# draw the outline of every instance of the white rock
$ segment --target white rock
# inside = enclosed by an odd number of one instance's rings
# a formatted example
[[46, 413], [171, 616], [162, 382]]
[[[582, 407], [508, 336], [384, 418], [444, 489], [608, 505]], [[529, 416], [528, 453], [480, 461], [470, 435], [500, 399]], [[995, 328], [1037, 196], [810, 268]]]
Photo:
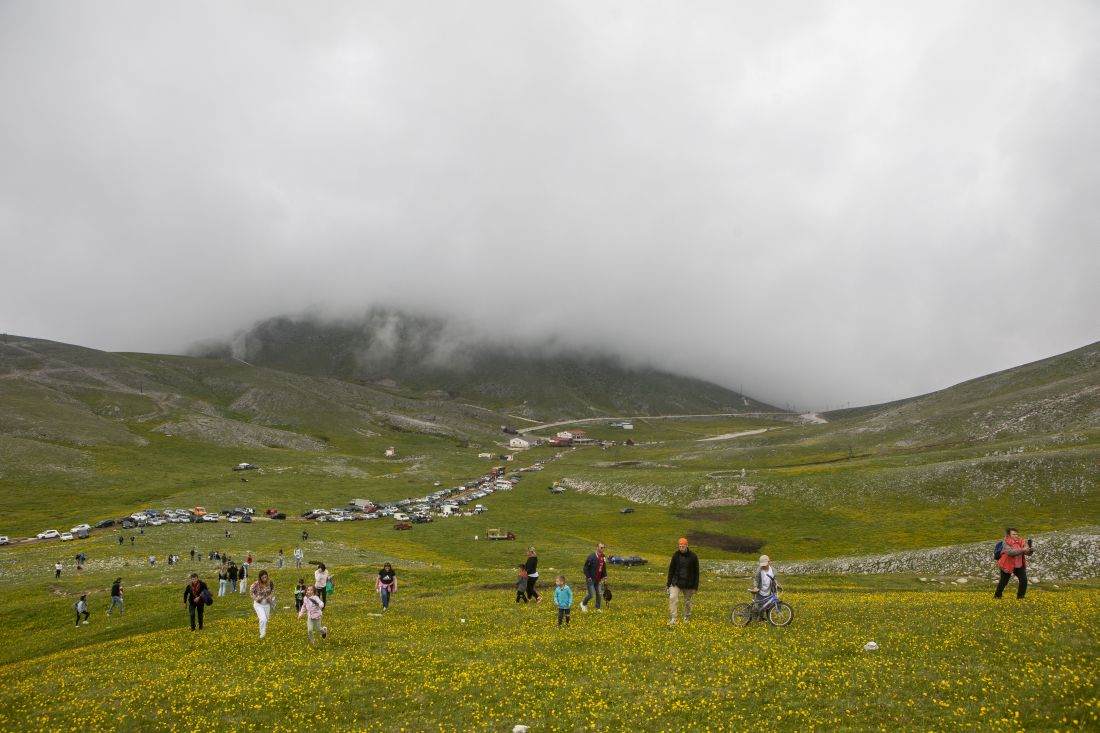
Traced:
[[516, 724], [513, 729], [513, 733], [527, 733], [528, 727], [524, 725]]
[[964, 584], [968, 583], [968, 579], [964, 577], [961, 577], [953, 581], [957, 584]]
[[864, 651], [878, 651], [879, 647], [876, 642], [872, 641], [868, 641], [863, 647]]

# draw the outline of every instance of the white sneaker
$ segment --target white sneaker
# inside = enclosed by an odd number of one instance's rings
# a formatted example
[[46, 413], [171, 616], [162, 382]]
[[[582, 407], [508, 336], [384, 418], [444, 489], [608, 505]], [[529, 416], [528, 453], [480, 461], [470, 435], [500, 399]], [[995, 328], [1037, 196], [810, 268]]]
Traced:
[[580, 607], [582, 611], [583, 612], [587, 612], [588, 610], [587, 606], [583, 603], [579, 605], [581, 606]]
[[89, 621], [87, 620], [82, 621], [83, 625], [88, 625], [89, 623]]
[[676, 619], [671, 619], [668, 623], [669, 626], [673, 626], [676, 625]]

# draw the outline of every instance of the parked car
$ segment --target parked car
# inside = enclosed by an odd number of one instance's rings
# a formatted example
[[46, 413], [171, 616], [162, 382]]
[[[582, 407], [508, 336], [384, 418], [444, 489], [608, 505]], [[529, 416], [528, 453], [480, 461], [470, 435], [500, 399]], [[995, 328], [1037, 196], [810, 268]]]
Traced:
[[271, 508], [269, 508], [265, 510], [265, 515], [269, 517], [274, 517], [275, 515], [279, 513], [277, 509]]
[[116, 521], [113, 519], [106, 519], [99, 522], [95, 525], [94, 524], [95, 528], [105, 528], [110, 527], [115, 525]]
[[286, 520], [286, 514], [281, 512], [277, 512], [277, 513], [271, 516], [271, 519], [276, 520]]
[[70, 532], [75, 534], [81, 531], [85, 531], [91, 529], [90, 525], [86, 524], [80, 524], [70, 529]]
[[0, 536], [0, 545], [6, 545], [10, 543], [10, 540], [8, 536]]
[[74, 535], [70, 532], [65, 532], [60, 535], [60, 541], [70, 541], [74, 540]]
[[408, 522], [401, 522], [394, 525], [394, 530], [408, 530], [413, 528], [412, 524]]
[[53, 529], [51, 529], [38, 533], [37, 538], [40, 539], [56, 539], [60, 537], [60, 532]]
[[228, 522], [233, 523], [239, 523], [241, 520], [240, 516], [234, 514], [228, 515]]
[[627, 566], [634, 566], [647, 564], [647, 560], [636, 555], [629, 556], [612, 556], [609, 561], [613, 564], [619, 564]]
[[248, 463], [241, 463], [233, 467], [232, 471], [237, 471], [254, 470], [258, 469], [258, 466]]
[[406, 514], [401, 512], [397, 512], [393, 514], [393, 520], [400, 522], [408, 522], [410, 517]]
[[634, 513], [635, 509], [632, 507], [627, 506], [620, 510], [621, 513], [625, 514]]
[[240, 521], [242, 523], [252, 523], [253, 519], [251, 515], [248, 514], [241, 516]]
[[214, 513], [210, 513], [203, 515], [202, 519], [206, 522], [215, 522], [213, 523], [219, 522], [220, 518], [218, 514]]

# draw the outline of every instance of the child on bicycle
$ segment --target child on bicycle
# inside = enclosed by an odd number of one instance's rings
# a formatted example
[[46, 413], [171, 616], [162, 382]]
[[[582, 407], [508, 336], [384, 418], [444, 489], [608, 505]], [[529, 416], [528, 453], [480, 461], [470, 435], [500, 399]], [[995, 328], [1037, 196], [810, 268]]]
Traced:
[[778, 587], [775, 570], [771, 567], [769, 555], [761, 555], [759, 562], [759, 567], [754, 576], [754, 586], [751, 590], [754, 594], [754, 609], [758, 611], [772, 594], [776, 592]]

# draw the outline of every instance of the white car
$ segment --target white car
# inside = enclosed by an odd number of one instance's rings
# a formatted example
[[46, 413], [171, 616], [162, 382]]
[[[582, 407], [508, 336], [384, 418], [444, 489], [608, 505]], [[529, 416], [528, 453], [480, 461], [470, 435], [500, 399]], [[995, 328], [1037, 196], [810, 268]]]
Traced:
[[56, 539], [60, 537], [60, 533], [56, 530], [53, 529], [38, 533], [37, 538], [40, 539]]
[[203, 521], [208, 522], [219, 522], [220, 518], [218, 514], [214, 513], [209, 513], [203, 516]]
[[6, 545], [10, 543], [10, 540], [8, 536], [0, 536], [0, 545]]
[[70, 532], [75, 534], [84, 531], [88, 531], [92, 528], [87, 524], [81, 524], [71, 528]]
[[393, 520], [401, 522], [409, 521], [409, 516], [402, 512], [397, 512], [393, 514]]
[[60, 541], [70, 541], [74, 539], [74, 535], [69, 532], [65, 532], [60, 535]]
[[241, 521], [239, 516], [235, 515], [230, 515], [227, 521], [231, 523], [238, 523]]
[[168, 520], [157, 518], [149, 521], [150, 526], [161, 526], [166, 524]]

